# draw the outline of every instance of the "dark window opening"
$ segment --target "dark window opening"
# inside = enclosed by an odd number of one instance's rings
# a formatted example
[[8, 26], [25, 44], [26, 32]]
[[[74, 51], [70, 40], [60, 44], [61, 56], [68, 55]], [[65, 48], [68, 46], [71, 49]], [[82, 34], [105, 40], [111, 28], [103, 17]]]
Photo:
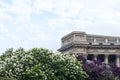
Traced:
[[111, 64], [116, 64], [116, 55], [109, 55], [108, 60], [110, 65]]
[[94, 59], [94, 55], [92, 54], [88, 54], [87, 59], [89, 60], [93, 60]]
[[99, 43], [99, 45], [104, 45], [101, 43]]
[[114, 45], [114, 43], [110, 43], [110, 45]]
[[97, 60], [99, 60], [103, 62], [104, 62], [105, 58], [105, 57], [106, 56], [101, 54], [97, 56]]
[[90, 45], [92, 45], [91, 41], [89, 44]]

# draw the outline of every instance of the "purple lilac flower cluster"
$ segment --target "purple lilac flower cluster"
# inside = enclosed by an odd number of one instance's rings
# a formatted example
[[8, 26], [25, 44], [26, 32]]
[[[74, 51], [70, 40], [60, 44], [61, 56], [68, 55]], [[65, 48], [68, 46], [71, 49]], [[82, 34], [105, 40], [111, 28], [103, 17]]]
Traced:
[[89, 78], [86, 80], [103, 80], [101, 79], [106, 80], [120, 80], [120, 67], [115, 66], [117, 65], [105, 64], [106, 63], [99, 61], [101, 60], [87, 60], [85, 56], [78, 55], [76, 58], [81, 62], [82, 62], [82, 66], [84, 71], [89, 75]]

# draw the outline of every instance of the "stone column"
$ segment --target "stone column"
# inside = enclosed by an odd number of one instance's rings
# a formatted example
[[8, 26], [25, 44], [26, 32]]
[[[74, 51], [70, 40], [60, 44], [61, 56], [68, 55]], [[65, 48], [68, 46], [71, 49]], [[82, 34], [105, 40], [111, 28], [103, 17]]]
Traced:
[[108, 64], [108, 55], [106, 53], [105, 58], [105, 63]]
[[120, 60], [119, 55], [116, 55], [117, 59], [116, 57], [116, 64], [119, 68], [120, 64]]
[[97, 54], [94, 54], [94, 59], [97, 60]]

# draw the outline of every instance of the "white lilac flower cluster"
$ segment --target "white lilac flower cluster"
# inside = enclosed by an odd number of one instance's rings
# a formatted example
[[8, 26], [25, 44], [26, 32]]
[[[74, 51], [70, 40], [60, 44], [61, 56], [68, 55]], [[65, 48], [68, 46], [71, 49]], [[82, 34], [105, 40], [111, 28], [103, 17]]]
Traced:
[[55, 54], [52, 52], [46, 49], [40, 48], [35, 48], [28, 51], [26, 51], [22, 48], [20, 48], [15, 51], [14, 52], [12, 48], [8, 50], [4, 53], [4, 54], [0, 56], [0, 76], [3, 76], [8, 75], [13, 77], [19, 80], [82, 80], [87, 77], [86, 73], [83, 70], [81, 64], [77, 61], [75, 57], [65, 54]]

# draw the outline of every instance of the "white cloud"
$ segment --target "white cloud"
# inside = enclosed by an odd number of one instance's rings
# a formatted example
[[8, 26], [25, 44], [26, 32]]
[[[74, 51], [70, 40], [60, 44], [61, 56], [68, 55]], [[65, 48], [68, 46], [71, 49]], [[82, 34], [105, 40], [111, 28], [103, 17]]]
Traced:
[[0, 33], [8, 33], [8, 31], [9, 31], [5, 25], [1, 24], [0, 25]]
[[12, 17], [8, 14], [4, 13], [0, 13], [0, 21], [4, 20], [2, 19], [6, 19], [9, 20], [7, 19], [12, 20]]
[[33, 11], [38, 14], [41, 13], [42, 10], [52, 11], [52, 5], [53, 5], [52, 1], [48, 0], [34, 0], [32, 6], [33, 4], [32, 8], [33, 6]]
[[[13, 0], [9, 3], [4, 1], [5, 0], [1, 0], [0, 3], [0, 33], [2, 33], [2, 35], [0, 35], [0, 41], [7, 45], [1, 45], [0, 48], [2, 48], [2, 46], [7, 47], [13, 45], [14, 47], [19, 45], [27, 48], [32, 47], [44, 47], [55, 50], [60, 47], [60, 38], [71, 31], [75, 30], [86, 31], [90, 33], [101, 33], [106, 34], [106, 33], [110, 34], [110, 32], [114, 34], [120, 34], [119, 30], [120, 23], [119, 25], [120, 19], [120, 4], [119, 6], [120, 2], [119, 0]], [[10, 43], [5, 43], [4, 41], [8, 42]], [[53, 15], [57, 15], [55, 16], [53, 18]], [[6, 40], [9, 39], [9, 41]], [[15, 44], [12, 43], [15, 42]]]
[[67, 17], [74, 17], [78, 16], [80, 11], [83, 7], [83, 5], [79, 2], [81, 1], [75, 0], [74, 1], [72, 0], [73, 1], [67, 0], [58, 0], [60, 1], [56, 1], [53, 5], [54, 7], [54, 11], [52, 12], [54, 12], [62, 17], [66, 18]]

